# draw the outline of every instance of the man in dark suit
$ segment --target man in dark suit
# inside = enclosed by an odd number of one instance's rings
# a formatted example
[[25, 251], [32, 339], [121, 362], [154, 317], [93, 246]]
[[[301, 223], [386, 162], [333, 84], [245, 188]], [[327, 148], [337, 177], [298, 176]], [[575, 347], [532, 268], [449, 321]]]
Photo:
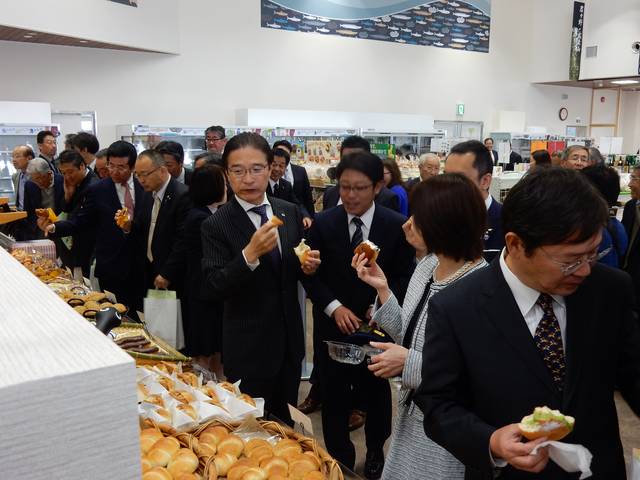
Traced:
[[55, 157], [57, 150], [57, 144], [56, 135], [52, 132], [48, 130], [45, 130], [38, 132], [36, 139], [39, 152], [39, 157], [45, 160], [53, 173], [59, 173], [58, 169], [55, 163]]
[[374, 376], [364, 365], [346, 366], [330, 359], [324, 341], [343, 341], [367, 321], [369, 309], [375, 299], [376, 291], [358, 279], [355, 270], [350, 266], [354, 248], [366, 239], [374, 243], [381, 249], [377, 260], [384, 272], [389, 272], [390, 283], [395, 294], [402, 299], [414, 267], [415, 253], [406, 241], [402, 229], [405, 217], [378, 204], [374, 200], [383, 183], [383, 167], [379, 158], [369, 152], [357, 151], [343, 157], [336, 170], [342, 202], [340, 206], [317, 214], [308, 236], [309, 246], [322, 252], [323, 260], [309, 294], [313, 303], [315, 362], [319, 362], [323, 403], [322, 416], [325, 444], [332, 455], [351, 469], [355, 463], [355, 451], [349, 437], [349, 417], [351, 410], [351, 387], [359, 391], [367, 413], [365, 428], [367, 451], [364, 474], [368, 478], [379, 478], [384, 464], [383, 445], [390, 434], [391, 424], [390, 390], [388, 381]]
[[637, 298], [640, 298], [640, 246], [638, 233], [640, 229], [640, 204], [638, 200], [640, 197], [640, 166], [636, 166], [632, 171], [630, 178], [629, 186], [631, 193], [631, 199], [625, 204], [623, 212], [622, 222], [627, 234], [629, 241], [627, 251], [624, 259], [622, 263], [624, 270], [630, 274], [634, 283]]
[[25, 185], [29, 178], [26, 172], [28, 164], [35, 156], [33, 150], [27, 145], [21, 145], [14, 148], [12, 154], [12, 162], [16, 171], [12, 176], [13, 187], [15, 194], [15, 205], [17, 210], [22, 211], [24, 210], [24, 205]]
[[509, 156], [509, 163], [504, 165], [504, 170], [507, 171], [514, 171], [515, 167], [515, 164], [519, 164], [524, 162], [523, 161], [522, 156], [518, 153], [511, 150], [512, 146], [511, 147], [511, 142], [509, 142], [510, 151]]
[[[284, 178], [292, 184], [295, 195], [301, 201], [311, 218], [315, 215], [315, 206], [312, 189], [309, 180], [306, 168], [302, 166], [289, 163], [284, 174]], [[279, 148], [284, 149], [291, 157], [293, 150], [293, 146], [286, 140], [280, 140], [273, 143], [273, 149]]]
[[179, 249], [184, 231], [184, 221], [191, 206], [187, 186], [179, 182], [169, 174], [163, 155], [155, 150], [146, 150], [139, 154], [135, 167], [135, 174], [145, 192], [133, 218], [132, 225], [124, 225], [125, 232], [130, 228], [138, 246], [138, 255], [144, 259], [145, 284], [147, 288], [166, 289], [170, 288], [180, 295], [185, 273], [185, 252]]
[[165, 165], [171, 176], [178, 182], [188, 186], [191, 182], [193, 171], [184, 167], [184, 151], [183, 147], [180, 143], [173, 141], [161, 141], [154, 149], [164, 156]]
[[62, 176], [52, 171], [49, 166], [46, 160], [42, 158], [35, 158], [30, 161], [27, 169], [27, 173], [31, 179], [25, 183], [24, 200], [24, 209], [28, 214], [27, 220], [25, 226], [25, 239], [34, 239], [40, 237], [37, 226], [37, 218], [35, 213], [36, 209], [42, 209], [51, 208], [56, 215], [61, 212], [64, 206], [64, 180]]
[[492, 178], [493, 166], [489, 152], [479, 141], [472, 140], [460, 143], [453, 147], [445, 163], [445, 173], [462, 173], [475, 183], [481, 191], [487, 208], [489, 227], [484, 237], [485, 256], [491, 256], [504, 247], [504, 238], [501, 220], [501, 213], [502, 205], [488, 193]]
[[41, 227], [53, 237], [73, 236], [80, 232], [96, 232], [95, 253], [95, 275], [99, 281], [101, 289], [114, 293], [118, 300], [130, 308], [130, 315], [135, 316], [135, 311], [142, 309], [143, 281], [140, 268], [137, 264], [133, 239], [119, 228], [114, 219], [116, 212], [126, 206], [130, 214], [135, 216], [136, 207], [141, 203], [144, 192], [141, 186], [135, 179], [132, 172], [136, 161], [137, 153], [133, 145], [124, 141], [116, 141], [106, 150], [110, 176], [88, 187], [80, 209], [73, 217], [47, 226], [46, 222]]
[[545, 439], [522, 441], [517, 423], [539, 406], [549, 406], [575, 418], [574, 430], [563, 441], [584, 446], [594, 455], [591, 464], [594, 479], [626, 479], [614, 397], [616, 387], [636, 414], [640, 414], [640, 329], [634, 313], [635, 299], [628, 274], [596, 263], [602, 255], [598, 250], [609, 211], [597, 192], [580, 173], [554, 167], [532, 171], [511, 189], [502, 208], [507, 247], [489, 267], [472, 274], [430, 300], [422, 367], [423, 382], [413, 399], [424, 413], [425, 433], [465, 463], [467, 479], [493, 479], [496, 467], [501, 470], [499, 479], [577, 479], [579, 474], [565, 472], [550, 459], [545, 447], [532, 456], [530, 451]]
[[487, 150], [490, 152], [491, 156], [492, 164], [495, 166], [497, 166], [499, 162], [499, 156], [498, 152], [494, 149], [494, 139], [490, 137], [489, 137], [484, 140], [484, 144]]
[[71, 141], [73, 149], [81, 155], [87, 168], [93, 172], [99, 177], [96, 167], [96, 155], [100, 148], [99, 142], [96, 136], [88, 132], [78, 132], [72, 139]]
[[[306, 261], [301, 265], [293, 250], [302, 238], [302, 218], [298, 206], [264, 194], [268, 185], [272, 152], [265, 139], [254, 133], [242, 133], [230, 139], [224, 150], [223, 159], [233, 191], [235, 195], [212, 216], [203, 223], [203, 275], [209, 289], [224, 300], [222, 347], [224, 358], [224, 373], [230, 381], [242, 380], [242, 390], [251, 395], [265, 398], [265, 410], [288, 423], [292, 423], [287, 404], [296, 405], [304, 347], [304, 336], [297, 292], [297, 282], [311, 280], [305, 274], [314, 273], [319, 263], [319, 252], [311, 252]], [[279, 219], [284, 224], [277, 226], [272, 218]]]
[[298, 205], [301, 211], [303, 218], [303, 225], [306, 230], [311, 226], [312, 220], [310, 213], [296, 195], [290, 182], [284, 178], [284, 173], [290, 161], [290, 157], [286, 150], [279, 148], [274, 148], [269, 183], [267, 187], [267, 195], [275, 197]]
[[[83, 203], [89, 186], [99, 181], [97, 177], [86, 164], [81, 154], [73, 150], [64, 150], [59, 157], [59, 169], [64, 179], [65, 203], [61, 216], [71, 218], [78, 214]], [[95, 244], [95, 232], [92, 228], [77, 233], [71, 237], [64, 238], [58, 244], [59, 249], [58, 253], [64, 265], [72, 269], [77, 268], [81, 269], [83, 277], [90, 278], [90, 266]]]

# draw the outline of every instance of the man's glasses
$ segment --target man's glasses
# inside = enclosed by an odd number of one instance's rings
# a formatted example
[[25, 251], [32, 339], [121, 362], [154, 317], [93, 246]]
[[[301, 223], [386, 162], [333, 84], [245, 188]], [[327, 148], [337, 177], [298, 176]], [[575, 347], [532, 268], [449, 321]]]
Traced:
[[146, 178], [161, 168], [162, 167], [158, 167], [148, 172], [135, 172], [134, 175], [139, 179], [144, 179]]
[[372, 184], [356, 186], [351, 186], [347, 185], [339, 184], [339, 187], [340, 191], [347, 193], [353, 192], [356, 193], [362, 193], [366, 191], [374, 185]]
[[542, 248], [541, 249], [544, 254], [554, 263], [558, 265], [562, 273], [566, 276], [568, 276], [574, 273], [586, 264], [592, 265], [609, 254], [613, 247], [609, 247], [602, 251], [572, 263], [561, 262], [556, 260], [550, 255]]
[[206, 140], [207, 143], [214, 143], [219, 141], [224, 140], [225, 137], [213, 138], [207, 137]]
[[257, 176], [263, 173], [267, 169], [267, 165], [255, 165], [247, 169], [240, 167], [233, 167], [228, 170], [231, 175], [237, 178], [243, 178], [247, 173], [251, 176]]

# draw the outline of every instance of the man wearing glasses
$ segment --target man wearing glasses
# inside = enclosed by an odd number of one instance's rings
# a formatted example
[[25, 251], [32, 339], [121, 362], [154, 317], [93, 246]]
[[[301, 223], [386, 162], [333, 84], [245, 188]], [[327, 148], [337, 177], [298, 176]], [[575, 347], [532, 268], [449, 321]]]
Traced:
[[517, 423], [539, 406], [547, 406], [575, 418], [575, 427], [564, 441], [585, 446], [593, 455], [591, 466], [594, 478], [626, 479], [613, 390], [617, 388], [635, 413], [640, 415], [640, 330], [635, 313], [635, 294], [628, 274], [595, 262], [608, 252], [597, 252], [608, 217], [608, 206], [584, 176], [568, 169], [551, 168], [534, 170], [511, 189], [503, 205], [502, 215], [506, 246], [491, 266], [468, 276], [430, 300], [423, 358], [423, 382], [413, 399], [424, 413], [425, 433], [465, 463], [467, 479], [495, 478], [497, 472], [504, 479], [528, 478], [553, 479], [577, 478], [550, 461], [546, 446], [533, 455], [531, 451], [545, 439], [522, 440]]
[[206, 151], [218, 154], [222, 154], [227, 141], [226, 135], [224, 127], [220, 126], [209, 126], [205, 131], [205, 141]]

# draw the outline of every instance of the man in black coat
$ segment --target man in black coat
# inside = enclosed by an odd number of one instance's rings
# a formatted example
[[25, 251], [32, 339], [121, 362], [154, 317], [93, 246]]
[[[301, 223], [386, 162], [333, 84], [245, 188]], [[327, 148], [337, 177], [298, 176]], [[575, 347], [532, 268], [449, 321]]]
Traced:
[[630, 178], [629, 186], [632, 198], [625, 204], [623, 212], [622, 223], [629, 239], [627, 251], [624, 259], [622, 263], [624, 270], [630, 274], [634, 282], [636, 297], [640, 299], [640, 248], [638, 232], [640, 231], [640, 204], [638, 200], [640, 197], [640, 166], [636, 166], [632, 171]]
[[141, 203], [144, 191], [134, 177], [132, 172], [136, 161], [137, 153], [133, 145], [124, 141], [116, 141], [106, 150], [110, 176], [88, 187], [79, 211], [67, 220], [59, 221], [51, 225], [40, 225], [53, 238], [71, 236], [81, 233], [96, 232], [95, 249], [95, 275], [98, 279], [101, 289], [113, 292], [119, 302], [129, 307], [130, 311], [129, 315], [136, 316], [135, 312], [142, 309], [143, 283], [141, 269], [137, 263], [133, 239], [119, 228], [114, 219], [116, 212], [126, 206], [131, 214], [135, 215], [135, 208]]
[[[315, 207], [312, 190], [306, 169], [302, 166], [289, 163], [284, 174], [284, 178], [292, 184], [294, 195], [301, 201], [310, 217], [313, 218], [315, 211]], [[280, 140], [273, 143], [273, 149], [279, 148], [283, 149], [291, 156], [294, 147], [286, 140]]]
[[[298, 206], [265, 194], [269, 180], [272, 151], [265, 139], [254, 133], [241, 133], [228, 141], [222, 157], [235, 195], [212, 216], [203, 223], [203, 275], [208, 289], [224, 300], [222, 347], [225, 376], [231, 381], [242, 380], [241, 388], [243, 392], [265, 399], [265, 410], [288, 423], [292, 423], [287, 404], [296, 405], [300, 379], [301, 361], [304, 355], [304, 336], [297, 290], [298, 279], [305, 284], [309, 279], [306, 274], [314, 273], [319, 263], [319, 252], [312, 252], [302, 266], [293, 250], [303, 237], [302, 218]], [[280, 225], [273, 222], [274, 218], [281, 221]]]
[[384, 464], [383, 446], [391, 431], [391, 412], [389, 381], [374, 376], [364, 365], [346, 366], [330, 359], [324, 341], [348, 342], [347, 337], [367, 321], [369, 309], [376, 297], [375, 290], [360, 280], [351, 265], [354, 248], [366, 239], [374, 243], [381, 249], [377, 261], [388, 276], [391, 287], [398, 298], [403, 299], [415, 262], [415, 252], [406, 241], [402, 228], [405, 217], [373, 201], [383, 182], [383, 167], [379, 158], [368, 152], [358, 151], [343, 157], [337, 168], [342, 205], [317, 214], [308, 236], [309, 246], [322, 252], [323, 260], [309, 294], [313, 303], [314, 325], [314, 362], [319, 362], [320, 371], [319, 378], [323, 402], [322, 415], [324, 439], [329, 453], [352, 469], [355, 463], [355, 450], [349, 438], [349, 417], [351, 410], [352, 385], [358, 390], [367, 411], [365, 430], [367, 449], [365, 472], [366, 478], [379, 478]]
[[603, 230], [608, 220], [608, 209], [599, 194], [579, 172], [555, 168], [533, 170], [511, 189], [502, 210], [507, 246], [490, 267], [472, 274], [435, 296], [429, 304], [429, 321], [426, 328], [422, 372], [423, 382], [413, 399], [424, 413], [425, 433], [466, 465], [466, 479], [493, 479], [499, 468], [499, 479], [577, 479], [579, 474], [565, 472], [550, 459], [545, 447], [533, 455], [529, 454], [544, 438], [533, 441], [522, 440], [517, 423], [537, 407], [546, 406], [576, 418], [573, 431], [562, 441], [585, 446], [593, 455], [591, 466], [594, 479], [623, 480], [626, 476], [613, 392], [617, 388], [635, 413], [640, 415], [640, 329], [634, 313], [635, 297], [628, 274], [596, 263]]
[[501, 215], [502, 205], [488, 193], [492, 178], [493, 166], [489, 152], [479, 141], [472, 140], [460, 143], [454, 146], [447, 158], [445, 165], [445, 173], [462, 173], [475, 183], [479, 188], [487, 206], [487, 210], [489, 227], [484, 236], [484, 242], [485, 256], [491, 256], [504, 247], [504, 237], [502, 228]]
[[27, 168], [27, 173], [31, 179], [26, 181], [24, 191], [24, 210], [27, 212], [28, 216], [24, 225], [23, 233], [26, 240], [40, 238], [40, 232], [38, 231], [37, 218], [35, 213], [36, 209], [40, 209], [51, 208], [56, 215], [61, 212], [65, 205], [64, 192], [64, 180], [62, 176], [52, 170], [45, 159], [39, 157], [29, 161]]
[[498, 152], [494, 149], [494, 139], [490, 137], [489, 137], [484, 140], [484, 144], [486, 148], [490, 153], [491, 155], [491, 159], [494, 166], [497, 166], [499, 162], [499, 156]]
[[184, 151], [183, 147], [180, 143], [173, 141], [161, 141], [154, 149], [164, 156], [165, 165], [171, 176], [178, 182], [188, 186], [190, 185], [193, 171], [184, 167]]
[[290, 161], [290, 157], [286, 150], [279, 148], [274, 148], [269, 183], [267, 187], [267, 195], [276, 197], [294, 204], [298, 205], [301, 211], [303, 218], [303, 225], [305, 229], [309, 228], [312, 222], [312, 217], [304, 205], [296, 195], [290, 182], [284, 178], [285, 171]]

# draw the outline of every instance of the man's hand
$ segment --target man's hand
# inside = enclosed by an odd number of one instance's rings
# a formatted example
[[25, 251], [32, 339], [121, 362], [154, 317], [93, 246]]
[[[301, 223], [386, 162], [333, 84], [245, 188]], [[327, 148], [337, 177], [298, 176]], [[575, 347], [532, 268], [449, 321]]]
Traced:
[[48, 217], [49, 216], [45, 217], [37, 217], [36, 221], [37, 223], [38, 228], [45, 233], [45, 237], [49, 232], [48, 226], [52, 225], [52, 224]]
[[244, 254], [248, 263], [254, 263], [263, 255], [277, 247], [277, 226], [271, 222], [267, 222], [255, 231], [249, 243], [244, 250]]
[[534, 473], [539, 473], [546, 467], [549, 457], [547, 448], [542, 448], [537, 451], [536, 455], [530, 455], [530, 452], [539, 444], [547, 440], [546, 438], [541, 438], [524, 443], [520, 442], [522, 438], [517, 424], [511, 424], [494, 431], [490, 438], [490, 449], [494, 459], [501, 459], [505, 461], [515, 468], [521, 470]]
[[321, 263], [320, 254], [320, 250], [311, 250], [306, 252], [305, 259], [304, 263], [300, 266], [305, 274], [310, 275], [314, 274], [318, 268]]
[[304, 217], [302, 221], [303, 223], [303, 228], [306, 230], [310, 228], [313, 222], [313, 219], [309, 217]]
[[157, 289], [168, 289], [170, 282], [168, 279], [166, 279], [160, 275], [157, 275], [155, 279], [154, 280], [154, 287]]
[[114, 220], [119, 227], [126, 233], [130, 233], [132, 228], [132, 220], [127, 210], [123, 209], [119, 209], [114, 216]]
[[367, 367], [376, 377], [389, 378], [397, 376], [402, 373], [406, 360], [409, 351], [403, 346], [391, 343], [369, 342], [372, 347], [384, 350], [383, 353], [371, 357], [371, 364]]
[[333, 316], [339, 329], [342, 333], [347, 335], [355, 332], [360, 326], [362, 322], [352, 311], [347, 308], [343, 306], [340, 306], [334, 311]]

